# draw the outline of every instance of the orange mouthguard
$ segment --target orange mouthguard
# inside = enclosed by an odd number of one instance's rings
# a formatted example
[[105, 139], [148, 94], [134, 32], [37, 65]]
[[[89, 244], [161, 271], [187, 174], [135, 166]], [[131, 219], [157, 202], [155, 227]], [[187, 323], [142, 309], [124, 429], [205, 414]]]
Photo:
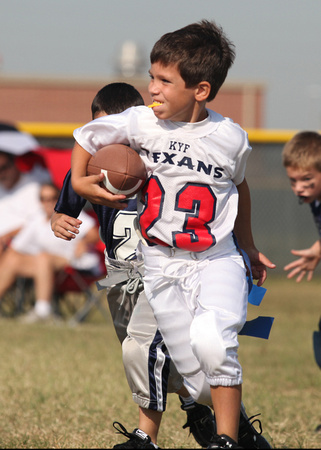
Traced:
[[150, 105], [147, 106], [150, 108], [152, 108], [160, 105], [162, 104], [158, 102], [154, 102]]

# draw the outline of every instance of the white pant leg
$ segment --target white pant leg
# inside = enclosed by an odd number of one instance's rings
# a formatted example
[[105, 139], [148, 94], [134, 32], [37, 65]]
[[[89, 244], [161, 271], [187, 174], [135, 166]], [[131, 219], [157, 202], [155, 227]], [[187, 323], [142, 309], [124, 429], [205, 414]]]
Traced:
[[145, 276], [144, 281], [145, 293], [156, 316], [158, 326], [164, 339], [167, 349], [179, 373], [183, 376], [185, 385], [196, 402], [212, 405], [209, 385], [206, 381], [205, 375], [202, 371], [199, 363], [192, 350], [190, 343], [190, 334], [189, 330], [193, 319], [191, 312], [186, 308], [185, 303], [180, 286], [169, 283], [168, 289], [158, 289], [157, 286], [164, 281], [161, 275], [161, 269], [162, 261], [167, 262], [167, 255], [163, 260], [162, 255], [148, 251], [148, 256], [144, 255], [145, 261]]
[[132, 294], [125, 291], [127, 283], [120, 283], [108, 289], [107, 294], [107, 299], [115, 330], [118, 338], [121, 343], [123, 342], [127, 335], [127, 327], [130, 320], [138, 298], [140, 293], [141, 289]]
[[133, 399], [138, 405], [142, 407], [159, 411], [163, 411], [166, 409], [167, 397], [167, 392], [175, 392], [182, 387], [183, 382], [182, 378], [178, 373], [169, 357], [162, 337], [157, 328], [157, 323], [150, 305], [143, 291], [139, 297], [128, 325], [127, 331], [128, 335], [122, 344], [123, 360], [126, 376], [131, 390], [133, 394]]
[[[181, 274], [186, 272], [186, 266], [192, 267], [194, 263], [199, 264], [188, 253], [184, 252], [179, 253], [179, 261], [176, 256], [171, 259], [169, 249], [143, 247], [145, 266], [145, 275], [144, 282], [146, 294], [154, 311], [157, 322], [171, 357], [176, 367], [184, 378], [184, 382], [195, 400], [205, 403], [211, 403], [208, 383], [215, 385], [238, 385], [241, 381], [235, 350], [237, 346], [234, 341], [234, 329], [237, 337], [237, 330], [241, 329], [246, 319], [247, 289], [244, 264], [237, 252], [233, 252], [233, 256], [226, 258], [227, 264], [221, 274], [219, 271], [220, 263], [215, 266], [216, 273], [214, 278], [210, 267], [214, 268], [211, 261], [206, 264], [202, 261], [198, 270], [184, 279], [174, 279], [164, 276], [165, 268], [171, 262], [181, 267]], [[225, 312], [224, 318], [231, 313], [232, 319], [227, 327], [221, 327], [221, 318], [217, 312]], [[233, 343], [231, 353], [228, 348], [230, 344], [225, 332], [220, 334], [225, 329], [233, 331]], [[227, 271], [233, 273], [232, 280], [235, 287], [230, 291], [231, 280], [229, 277], [223, 281]], [[214, 280], [220, 280], [220, 288], [216, 291]], [[226, 297], [232, 299], [224, 307]], [[198, 297], [200, 293], [201, 305], [197, 303]], [[230, 373], [230, 362], [234, 372]], [[208, 303], [203, 299], [208, 296]], [[238, 312], [234, 313], [234, 306]], [[217, 317], [217, 324], [213, 316]]]
[[202, 369], [211, 385], [219, 385], [228, 386], [242, 384], [242, 369], [238, 359], [238, 333], [242, 328], [246, 320], [248, 295], [248, 288], [243, 260], [241, 256], [237, 255], [233, 257], [225, 257], [214, 259], [201, 271], [200, 282], [200, 290], [197, 301], [198, 305], [195, 311], [195, 317], [191, 326], [191, 343], [193, 351], [200, 363]]

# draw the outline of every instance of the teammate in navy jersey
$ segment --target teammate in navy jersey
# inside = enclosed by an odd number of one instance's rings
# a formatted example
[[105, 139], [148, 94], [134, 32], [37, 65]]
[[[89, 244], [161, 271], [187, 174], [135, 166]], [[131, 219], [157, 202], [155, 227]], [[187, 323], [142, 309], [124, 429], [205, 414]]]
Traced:
[[[124, 211], [102, 205], [91, 203], [99, 221], [101, 238], [106, 247], [106, 265], [108, 276], [102, 283], [109, 288], [107, 298], [116, 333], [122, 345], [125, 372], [135, 401], [139, 407], [139, 427], [127, 435], [130, 440], [123, 445], [127, 448], [154, 448], [161, 420], [162, 412], [166, 410], [167, 392], [178, 392], [183, 408], [187, 413], [187, 425], [200, 445], [206, 446], [215, 432], [215, 427], [213, 415], [208, 407], [195, 403], [183, 385], [182, 379], [171, 362], [156, 324], [152, 311], [144, 295], [140, 272], [143, 264], [137, 261], [135, 252], [139, 239], [134, 227], [134, 219], [137, 215], [137, 198], [128, 199]], [[87, 201], [74, 192], [71, 183], [71, 170], [66, 175], [60, 195], [51, 221], [53, 231], [57, 237], [69, 240], [74, 239], [78, 233], [81, 222], [77, 218]], [[143, 104], [143, 99], [136, 89], [127, 83], [111, 83], [100, 90], [93, 101], [91, 110], [93, 119], [109, 114], [119, 113], [130, 106]], [[244, 410], [244, 423], [252, 436], [257, 434], [250, 424]], [[130, 336], [126, 336], [129, 323]], [[114, 448], [122, 448], [123, 444], [119, 444]], [[120, 424], [120, 432], [125, 430]], [[159, 376], [153, 376], [157, 372]]]
[[300, 203], [306, 203], [310, 205], [311, 211], [320, 237], [310, 248], [301, 250], [292, 250], [291, 253], [299, 258], [285, 266], [284, 270], [289, 271], [287, 277], [290, 279], [296, 277], [296, 281], [299, 282], [306, 276], [308, 281], [312, 279], [314, 271], [321, 259], [321, 136], [318, 132], [312, 131], [303, 131], [298, 133], [294, 136], [285, 144], [282, 155], [282, 160], [291, 184], [292, 191], [299, 199]]
[[251, 150], [246, 133], [230, 120], [206, 108], [206, 103], [214, 98], [224, 81], [234, 58], [233, 46], [215, 23], [204, 20], [163, 36], [152, 48], [149, 91], [155, 103], [149, 108], [142, 106], [131, 108], [120, 114], [101, 118], [74, 131], [75, 143], [72, 156], [72, 184], [77, 193], [96, 203], [113, 202], [116, 208], [123, 210], [125, 196], [111, 194], [100, 188], [97, 177], [86, 177], [86, 167], [91, 156], [103, 146], [113, 143], [127, 144], [139, 152], [146, 166], [149, 178], [137, 203], [141, 236], [139, 252], [144, 256], [144, 289], [171, 357], [193, 399], [214, 407], [218, 435], [214, 436], [209, 448], [237, 448], [242, 388], [242, 369], [237, 357], [238, 341], [237, 335], [246, 322], [248, 292], [245, 263], [236, 246], [233, 230], [239, 242], [250, 258], [253, 276], [260, 287], [267, 277], [267, 267], [276, 267], [255, 247], [251, 229], [249, 189], [244, 176], [247, 159]]

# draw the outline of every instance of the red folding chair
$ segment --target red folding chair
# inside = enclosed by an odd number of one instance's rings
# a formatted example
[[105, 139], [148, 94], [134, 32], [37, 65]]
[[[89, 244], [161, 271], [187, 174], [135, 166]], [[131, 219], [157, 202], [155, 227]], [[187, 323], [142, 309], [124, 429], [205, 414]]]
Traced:
[[[107, 309], [102, 303], [102, 293], [97, 290], [96, 281], [98, 281], [106, 276], [104, 245], [100, 240], [95, 246], [95, 250], [98, 254], [100, 263], [96, 274], [90, 272], [78, 270], [70, 266], [67, 267], [57, 273], [55, 281], [54, 303], [55, 303], [58, 312], [60, 311], [62, 306], [61, 302], [65, 301], [68, 304], [67, 295], [71, 293], [85, 296], [85, 301], [82, 306], [77, 309], [69, 321], [70, 324], [74, 325], [85, 320], [92, 308], [95, 307], [100, 311], [107, 321], [109, 316]], [[92, 215], [98, 224], [97, 217], [92, 211], [87, 212]]]

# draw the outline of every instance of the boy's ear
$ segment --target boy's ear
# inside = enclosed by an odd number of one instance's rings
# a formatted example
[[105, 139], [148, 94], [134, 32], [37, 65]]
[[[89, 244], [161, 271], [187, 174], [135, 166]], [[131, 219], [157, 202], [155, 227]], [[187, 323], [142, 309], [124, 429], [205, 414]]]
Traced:
[[199, 83], [196, 88], [195, 99], [198, 101], [202, 101], [207, 100], [207, 99], [210, 94], [211, 89], [211, 85], [210, 83], [206, 81], [203, 81]]

